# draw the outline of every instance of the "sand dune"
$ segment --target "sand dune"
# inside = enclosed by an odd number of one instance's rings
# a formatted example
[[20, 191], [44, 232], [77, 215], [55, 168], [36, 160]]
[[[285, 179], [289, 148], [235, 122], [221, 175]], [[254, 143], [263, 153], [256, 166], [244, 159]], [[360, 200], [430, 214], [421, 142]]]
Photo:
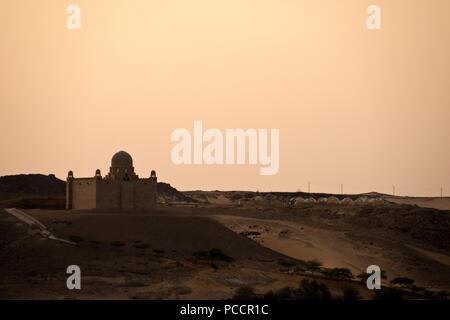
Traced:
[[407, 276], [415, 280], [418, 285], [433, 288], [448, 289], [450, 285], [449, 279], [450, 271], [449, 264], [450, 256], [442, 252], [438, 252], [431, 249], [420, 248], [416, 245], [409, 244], [387, 233], [381, 233], [375, 230], [371, 233], [370, 229], [362, 229], [355, 226], [350, 229], [343, 230], [334, 226], [330, 228], [313, 226], [305, 218], [305, 223], [301, 223], [301, 218], [287, 218], [279, 213], [278, 217], [283, 219], [277, 219], [275, 212], [273, 219], [259, 218], [252, 216], [227, 215], [221, 214], [211, 216], [215, 219], [237, 233], [245, 235], [270, 249], [302, 261], [317, 259], [329, 268], [340, 267], [345, 267], [349, 269], [355, 274], [365, 271], [368, 266], [374, 264], [387, 272], [389, 279], [397, 277]]
[[380, 248], [363, 246], [358, 244], [346, 237], [344, 232], [327, 230], [316, 228], [293, 222], [274, 220], [268, 220], [231, 216], [218, 215], [213, 217], [232, 230], [238, 233], [253, 232], [257, 232], [261, 235], [253, 236], [252, 239], [271, 249], [300, 260], [308, 260], [317, 259], [323, 263], [325, 267], [347, 267], [354, 273], [358, 274], [364, 270], [371, 264], [379, 264], [391, 274], [400, 274], [398, 270], [393, 269], [382, 256]]

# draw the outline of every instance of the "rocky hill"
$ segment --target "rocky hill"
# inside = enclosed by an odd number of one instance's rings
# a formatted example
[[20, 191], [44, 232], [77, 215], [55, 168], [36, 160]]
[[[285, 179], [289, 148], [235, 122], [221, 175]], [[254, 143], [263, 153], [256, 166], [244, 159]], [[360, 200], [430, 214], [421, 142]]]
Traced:
[[21, 174], [19, 175], [12, 175], [0, 177], [0, 199], [3, 200], [10, 198], [14, 198], [18, 196], [28, 195], [45, 196], [64, 197], [65, 193], [66, 183], [53, 175], [31, 174]]

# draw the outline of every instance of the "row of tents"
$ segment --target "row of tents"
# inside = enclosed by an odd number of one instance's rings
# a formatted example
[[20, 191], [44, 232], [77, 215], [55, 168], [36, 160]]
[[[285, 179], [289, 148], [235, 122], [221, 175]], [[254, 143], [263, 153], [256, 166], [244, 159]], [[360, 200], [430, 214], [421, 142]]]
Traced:
[[294, 206], [307, 203], [322, 203], [333, 204], [354, 205], [363, 205], [367, 204], [376, 205], [381, 205], [385, 203], [385, 200], [381, 198], [375, 198], [361, 197], [354, 200], [348, 197], [344, 198], [341, 200], [334, 196], [328, 197], [330, 198], [323, 197], [316, 199], [312, 197], [308, 198], [296, 197], [298, 198], [292, 198], [288, 201], [290, 206]]

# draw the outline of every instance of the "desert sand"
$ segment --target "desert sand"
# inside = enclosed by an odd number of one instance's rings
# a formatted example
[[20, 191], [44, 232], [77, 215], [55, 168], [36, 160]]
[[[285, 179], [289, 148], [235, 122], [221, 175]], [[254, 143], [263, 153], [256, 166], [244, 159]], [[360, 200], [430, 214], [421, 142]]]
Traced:
[[[171, 209], [153, 213], [122, 213], [27, 210], [28, 214], [41, 221], [57, 236], [68, 239], [75, 235], [84, 239], [75, 246], [43, 239], [35, 230], [3, 211], [0, 215], [1, 237], [1, 264], [0, 294], [1, 298], [40, 299], [225, 299], [232, 297], [237, 287], [252, 286], [261, 291], [297, 284], [304, 276], [293, 273], [277, 264], [279, 260], [288, 258], [224, 227], [214, 219]], [[211, 268], [210, 264], [199, 261], [192, 257], [193, 251], [213, 247], [221, 248], [235, 259], [231, 264], [218, 262], [218, 269]], [[78, 264], [82, 270], [82, 291], [68, 291], [65, 285], [66, 277], [65, 270], [69, 264]], [[324, 280], [333, 292], [339, 293], [340, 281]], [[146, 249], [136, 248], [135, 245], [151, 243], [151, 248]], [[155, 253], [152, 249], [165, 250], [163, 255]], [[124, 246], [112, 246], [112, 242], [122, 242]], [[365, 296], [369, 296], [369, 292], [361, 292]]]
[[[243, 286], [251, 286], [260, 293], [298, 284], [302, 278], [317, 278], [325, 283], [337, 297], [345, 281], [328, 279], [304, 270], [304, 261], [318, 259], [326, 268], [345, 267], [357, 275], [373, 264], [379, 265], [389, 276], [384, 285], [391, 279], [402, 276], [414, 279], [416, 285], [435, 291], [450, 289], [450, 282], [448, 212], [434, 209], [423, 209], [405, 205], [387, 204], [380, 207], [307, 204], [292, 208], [272, 199], [270, 205], [264, 204], [264, 197], [259, 197], [256, 203], [238, 202], [224, 195], [218, 198], [220, 204], [208, 203], [195, 203], [180, 205], [163, 204], [154, 212], [84, 211], [29, 209], [24, 211], [45, 225], [49, 232], [62, 239], [73, 240], [74, 236], [82, 239], [74, 246], [43, 239], [36, 230], [2, 210], [0, 216], [1, 264], [0, 296], [4, 298], [37, 299], [46, 298], [75, 299], [227, 299], [232, 297], [236, 289]], [[217, 269], [193, 256], [193, 251], [219, 248], [235, 260], [230, 263], [216, 261]], [[83, 278], [83, 290], [76, 293], [65, 288], [65, 269], [70, 263], [81, 266]], [[356, 280], [351, 282], [365, 299], [373, 297], [373, 293]], [[291, 266], [283, 266], [280, 261], [291, 261]], [[119, 242], [123, 245], [112, 245]]]
[[450, 198], [448, 197], [438, 198], [440, 197], [400, 197], [386, 196], [385, 199], [391, 202], [401, 204], [415, 205], [426, 208], [433, 208], [441, 210], [450, 210]]

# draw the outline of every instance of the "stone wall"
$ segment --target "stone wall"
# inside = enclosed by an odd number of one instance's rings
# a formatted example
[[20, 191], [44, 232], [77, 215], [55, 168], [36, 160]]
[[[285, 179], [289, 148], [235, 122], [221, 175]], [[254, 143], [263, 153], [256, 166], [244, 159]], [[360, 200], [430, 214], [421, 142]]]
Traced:
[[73, 179], [70, 181], [71, 193], [71, 202], [70, 209], [94, 209], [96, 206], [96, 183], [97, 181], [93, 178], [82, 178], [78, 179]]
[[125, 181], [90, 178], [78, 178], [76, 179], [69, 179], [67, 183], [66, 206], [67, 209], [86, 209], [86, 210], [98, 208], [99, 209], [151, 209], [156, 207], [157, 189], [157, 182], [150, 179], [141, 179], [133, 181]]
[[139, 179], [135, 184], [135, 209], [151, 209], [156, 207], [157, 189], [157, 182], [150, 179]]
[[102, 209], [117, 209], [121, 207], [121, 182], [119, 181], [97, 180], [97, 188], [96, 207]]

